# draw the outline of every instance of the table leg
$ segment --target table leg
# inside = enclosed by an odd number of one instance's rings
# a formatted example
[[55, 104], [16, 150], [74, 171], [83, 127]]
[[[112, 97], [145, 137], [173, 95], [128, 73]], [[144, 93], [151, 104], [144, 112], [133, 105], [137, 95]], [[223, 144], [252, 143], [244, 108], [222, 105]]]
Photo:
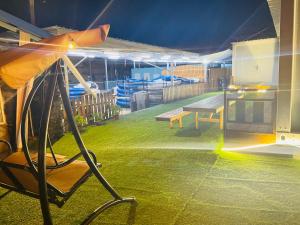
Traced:
[[180, 117], [179, 120], [179, 127], [182, 128], [183, 128], [182, 117]]
[[224, 120], [223, 116], [224, 118], [224, 111], [223, 109], [220, 113], [220, 117], [219, 121], [220, 125], [220, 129], [223, 129], [223, 124]]
[[169, 128], [173, 128], [173, 121], [171, 119], [169, 123]]
[[198, 129], [199, 129], [199, 125], [198, 112], [195, 112], [195, 128]]

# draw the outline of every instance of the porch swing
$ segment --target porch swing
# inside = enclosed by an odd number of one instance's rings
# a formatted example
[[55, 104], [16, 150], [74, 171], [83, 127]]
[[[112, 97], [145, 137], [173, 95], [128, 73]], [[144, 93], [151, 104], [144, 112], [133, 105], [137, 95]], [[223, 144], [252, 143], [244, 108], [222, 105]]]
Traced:
[[[62, 73], [46, 73], [36, 79], [34, 86], [27, 98], [23, 108], [21, 123], [21, 135], [23, 150], [14, 152], [8, 142], [2, 141], [9, 146], [10, 152], [5, 158], [0, 159], [0, 186], [10, 191], [14, 191], [31, 197], [39, 199], [44, 220], [44, 224], [53, 225], [49, 207], [49, 202], [61, 208], [77, 189], [93, 174], [103, 187], [109, 192], [113, 199], [106, 202], [85, 218], [82, 224], [89, 224], [99, 215], [108, 208], [121, 203], [130, 203], [135, 204], [135, 197], [124, 198], [110, 185], [99, 171], [100, 164], [97, 161], [95, 154], [91, 151], [87, 150], [82, 140], [74, 119], [68, 95], [66, 89], [64, 77]], [[60, 92], [63, 104], [70, 127], [80, 152], [71, 158], [55, 154], [52, 148], [48, 133], [48, 127], [53, 99], [57, 86]], [[36, 152], [30, 151], [28, 145], [26, 131], [26, 127], [27, 117], [32, 101], [41, 85], [45, 83], [47, 78], [48, 83], [41, 116], [40, 125], [38, 133], [38, 147]], [[57, 71], [58, 64], [57, 59], [52, 66]], [[79, 160], [81, 156], [85, 160]], [[46, 152], [49, 148], [49, 153]]]

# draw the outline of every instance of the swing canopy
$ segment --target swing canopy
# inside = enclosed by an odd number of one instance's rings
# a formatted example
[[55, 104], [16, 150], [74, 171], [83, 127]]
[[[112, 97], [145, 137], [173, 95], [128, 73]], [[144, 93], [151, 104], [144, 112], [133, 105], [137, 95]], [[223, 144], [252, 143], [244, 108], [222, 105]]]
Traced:
[[73, 32], [65, 34], [44, 39], [38, 42], [32, 42], [0, 53], [0, 80], [3, 80], [10, 88], [17, 89], [24, 86], [29, 80], [41, 74], [55, 62], [64, 56], [68, 50], [78, 47], [86, 47], [100, 44], [105, 41], [109, 31], [110, 25], [104, 25], [99, 28], [95, 29], [77, 32]]

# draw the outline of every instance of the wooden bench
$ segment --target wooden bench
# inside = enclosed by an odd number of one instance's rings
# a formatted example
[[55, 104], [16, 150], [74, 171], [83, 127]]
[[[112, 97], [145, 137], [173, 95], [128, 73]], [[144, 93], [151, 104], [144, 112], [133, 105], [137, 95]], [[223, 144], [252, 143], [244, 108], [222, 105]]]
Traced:
[[168, 121], [169, 123], [169, 127], [172, 128], [173, 128], [173, 122], [177, 121], [179, 123], [179, 127], [182, 128], [183, 126], [182, 119], [183, 117], [191, 114], [191, 112], [183, 111], [183, 108], [180, 108], [173, 110], [162, 114], [155, 117], [156, 121]]
[[[199, 101], [183, 107], [183, 111], [191, 113], [194, 112], [195, 114], [195, 126], [197, 130], [199, 127], [199, 121], [204, 122], [219, 123], [220, 130], [221, 129], [223, 129], [223, 121], [224, 101], [224, 95], [222, 94], [218, 95], [204, 99]], [[214, 114], [219, 114], [219, 118], [214, 118]], [[199, 116], [199, 113], [203, 114]]]

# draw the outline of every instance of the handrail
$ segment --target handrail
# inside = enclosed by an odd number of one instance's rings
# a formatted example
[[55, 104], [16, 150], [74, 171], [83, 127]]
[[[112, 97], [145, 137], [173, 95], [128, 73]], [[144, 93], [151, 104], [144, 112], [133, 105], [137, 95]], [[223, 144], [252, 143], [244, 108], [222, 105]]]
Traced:
[[[81, 152], [77, 154], [73, 156], [73, 157], [66, 160], [62, 162], [57, 162], [57, 164], [55, 165], [46, 165], [46, 169], [56, 169], [61, 168], [68, 165], [76, 160], [83, 155], [82, 154]], [[88, 150], [89, 153], [92, 157], [95, 164], [97, 164], [97, 160], [95, 155], [92, 151]], [[34, 161], [33, 160], [33, 163], [36, 167], [38, 164], [38, 162]]]

